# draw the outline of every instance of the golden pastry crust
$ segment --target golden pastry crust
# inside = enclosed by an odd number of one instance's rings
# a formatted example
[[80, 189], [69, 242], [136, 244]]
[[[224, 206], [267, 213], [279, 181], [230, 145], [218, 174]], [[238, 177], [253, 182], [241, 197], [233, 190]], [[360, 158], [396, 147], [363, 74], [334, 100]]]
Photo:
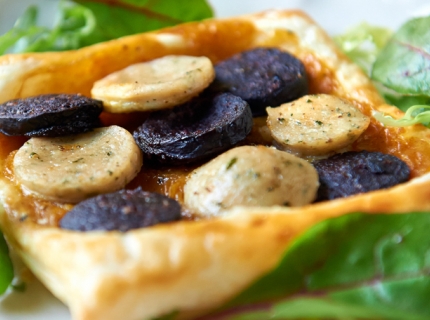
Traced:
[[[263, 274], [275, 266], [291, 240], [318, 221], [355, 211], [397, 213], [430, 209], [430, 130], [418, 125], [405, 128], [384, 128], [372, 118], [368, 130], [353, 144], [353, 149], [377, 150], [399, 156], [411, 167], [411, 181], [393, 188], [293, 209], [282, 207], [260, 208], [234, 208], [221, 218], [195, 221], [184, 221], [121, 233], [117, 232], [76, 233], [45, 225], [68, 209], [67, 205], [50, 205], [25, 199], [7, 169], [7, 154], [18, 147], [23, 140], [1, 137], [0, 164], [4, 171], [0, 181], [1, 225], [9, 241], [32, 270], [53, 293], [68, 305], [75, 320], [120, 319], [127, 315], [129, 319], [148, 319], [178, 310], [186, 318], [203, 313], [229, 300]], [[301, 11], [268, 11], [263, 13], [222, 20], [209, 20], [120, 39], [71, 52], [15, 55], [0, 57], [0, 101], [43, 93], [76, 92], [89, 95], [93, 83], [107, 74], [134, 63], [172, 54], [204, 55], [209, 57], [214, 63], [240, 51], [259, 46], [275, 46], [292, 53], [304, 62], [309, 75], [312, 93], [329, 93], [350, 100], [366, 115], [371, 116], [371, 110], [379, 110], [396, 117], [401, 116], [401, 111], [385, 104], [369, 80], [358, 67], [347, 60], [320, 27]], [[36, 219], [25, 219], [33, 213], [37, 210]]]

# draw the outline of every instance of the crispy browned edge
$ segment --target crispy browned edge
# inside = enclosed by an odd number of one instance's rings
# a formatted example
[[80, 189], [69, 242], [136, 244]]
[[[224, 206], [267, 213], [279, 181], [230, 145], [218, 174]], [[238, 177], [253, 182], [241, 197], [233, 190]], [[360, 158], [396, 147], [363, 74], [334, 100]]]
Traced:
[[[193, 222], [182, 222], [123, 233], [111, 232], [77, 233], [20, 222], [12, 217], [26, 212], [12, 212], [8, 216], [2, 209], [1, 224], [9, 242], [31, 269], [52, 292], [69, 306], [74, 320], [119, 319], [138, 319], [155, 317], [179, 309], [185, 318], [207, 311], [227, 301], [257, 278], [274, 267], [291, 240], [316, 222], [350, 212], [405, 212], [430, 209], [430, 177], [426, 166], [410, 182], [393, 188], [352, 197], [289, 210], [281, 207], [265, 208], [235, 208], [223, 218]], [[326, 62], [337, 83], [335, 94], [353, 100], [359, 107], [381, 110], [397, 116], [401, 113], [389, 106], [385, 105], [365, 75], [342, 55], [323, 31], [304, 13], [297, 11], [270, 11], [252, 15], [222, 20], [209, 20], [199, 23], [193, 23], [157, 32], [128, 37], [72, 52], [37, 54], [11, 55], [0, 58], [0, 70], [10, 70], [8, 79], [0, 79], [0, 101], [53, 91], [89, 93], [92, 83], [103, 75], [135, 62], [173, 53], [207, 55], [215, 61], [219, 58], [210, 49], [220, 47], [225, 56], [250, 47], [260, 45], [276, 45], [303, 58], [309, 51]], [[420, 126], [405, 129], [387, 130], [399, 139], [398, 143], [425, 153], [430, 151], [428, 130]], [[3, 177], [0, 181], [0, 195], [2, 203], [18, 201]], [[250, 22], [266, 30], [255, 31]], [[203, 40], [206, 33], [211, 42]], [[269, 22], [277, 28], [267, 27]], [[180, 35], [184, 41], [177, 41]]]

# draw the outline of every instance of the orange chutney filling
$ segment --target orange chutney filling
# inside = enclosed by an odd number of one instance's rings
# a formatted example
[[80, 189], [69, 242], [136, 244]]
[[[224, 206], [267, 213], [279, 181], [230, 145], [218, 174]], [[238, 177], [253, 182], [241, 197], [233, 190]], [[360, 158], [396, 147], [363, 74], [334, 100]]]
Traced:
[[[23, 221], [36, 223], [41, 225], [56, 226], [63, 215], [74, 206], [67, 204], [55, 203], [24, 194], [19, 185], [14, 181], [12, 163], [14, 153], [28, 139], [20, 137], [10, 137], [0, 134], [0, 167], [6, 183], [10, 184], [14, 191], [14, 197], [6, 197], [4, 206], [9, 217]], [[429, 171], [430, 167], [430, 152], [428, 144], [424, 144], [411, 137], [402, 137], [402, 128], [386, 128], [372, 119], [370, 126], [352, 146], [352, 150], [361, 150], [378, 151], [394, 155], [405, 161], [411, 169], [411, 177], [419, 176]], [[156, 192], [164, 194], [182, 202], [183, 198], [183, 189], [187, 175], [197, 166], [175, 167], [150, 167], [144, 164], [140, 172], [135, 179], [125, 187], [129, 189], [139, 187], [146, 191]], [[197, 47], [195, 51], [200, 54], [205, 53], [216, 63], [221, 57], [225, 58], [247, 47], [250, 37], [244, 37], [244, 43], [231, 43], [227, 46], [219, 37], [219, 33], [193, 32], [193, 36], [190, 41], [195, 41]], [[311, 54], [306, 54], [302, 60], [305, 65], [309, 80], [310, 93], [335, 93], [336, 85], [332, 71]], [[103, 124], [107, 126], [115, 124], [123, 127], [132, 132], [147, 117], [148, 113], [116, 114], [102, 113], [101, 117]], [[254, 126], [252, 132], [242, 144], [261, 144], [270, 145], [271, 142], [265, 130], [265, 117], [254, 119]], [[251, 31], [248, 25], [239, 23], [233, 27], [229, 25], [221, 26], [239, 33], [247, 33]], [[365, 114], [370, 114], [370, 106], [355, 104]], [[184, 210], [183, 214], [184, 218], [193, 219], [192, 215]], [[295, 41], [293, 36], [283, 33], [278, 36], [291, 37], [290, 41]], [[206, 48], [217, 48], [217, 53], [209, 52]], [[418, 153], [417, 148], [423, 146], [422, 151]], [[192, 50], [186, 54], [194, 54]], [[205, 34], [204, 38], [198, 35]], [[204, 26], [210, 30], [210, 26]]]

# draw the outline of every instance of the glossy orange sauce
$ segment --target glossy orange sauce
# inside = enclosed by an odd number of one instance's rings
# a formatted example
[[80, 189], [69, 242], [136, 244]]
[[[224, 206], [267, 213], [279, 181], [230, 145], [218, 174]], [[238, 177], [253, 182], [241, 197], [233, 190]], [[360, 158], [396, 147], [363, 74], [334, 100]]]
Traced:
[[[206, 55], [215, 63], [236, 53], [250, 48], [255, 34], [254, 28], [251, 24], [239, 21], [235, 22], [228, 21], [222, 24], [209, 23], [186, 26], [169, 29], [169, 33], [176, 33], [184, 36], [188, 39], [190, 46], [185, 53], [191, 55]], [[31, 221], [44, 225], [56, 226], [59, 220], [72, 206], [45, 201], [23, 194], [18, 185], [14, 183], [11, 162], [14, 152], [27, 140], [23, 138], [9, 137], [0, 134], [0, 169], [14, 187], [17, 194], [17, 200], [6, 203], [5, 207], [7, 212], [12, 216], [18, 212], [26, 212], [26, 216], [15, 216], [22, 221]], [[419, 147], [420, 143], [411, 138], [407, 141], [399, 137], [402, 129], [387, 129], [372, 121], [370, 126], [354, 145], [353, 149], [377, 150], [399, 156], [408, 163], [412, 171], [412, 177], [418, 176], [430, 170], [430, 151], [426, 144], [424, 152], [416, 152], [416, 148], [411, 148], [411, 143]], [[140, 173], [126, 188], [135, 188], [140, 186], [145, 190], [163, 193], [181, 202], [183, 198], [183, 188], [187, 175], [195, 167], [163, 168], [155, 168], [144, 165]], [[309, 77], [310, 93], [333, 93], [336, 88], [333, 72], [311, 54], [305, 54], [302, 58]], [[120, 115], [103, 113], [101, 119], [105, 125], [118, 124], [132, 132], [147, 116], [146, 112]], [[271, 144], [264, 129], [265, 125], [265, 118], [256, 118], [252, 134], [246, 139], [245, 144]], [[125, 45], [112, 49], [114, 53], [124, 55], [124, 60], [114, 67], [118, 69], [135, 61], [136, 51], [143, 50], [140, 46], [130, 47]], [[283, 43], [295, 43], [297, 40], [295, 35], [286, 31], [279, 31], [266, 45], [277, 44], [281, 39]], [[169, 53], [158, 43], [145, 43], [145, 48], [148, 52], [145, 59]], [[104, 74], [112, 72], [109, 62], [101, 59], [96, 70], [86, 70], [96, 73], [95, 77], [101, 78]], [[81, 92], [88, 95], [82, 88], [77, 89], [72, 86], [62, 90], [66, 92]], [[369, 114], [369, 106], [357, 105], [364, 113]], [[234, 37], [230, 35], [228, 39], [234, 38], [236, 41], [225, 41], [224, 35], [232, 33]], [[184, 212], [185, 217], [189, 216], [188, 212]]]

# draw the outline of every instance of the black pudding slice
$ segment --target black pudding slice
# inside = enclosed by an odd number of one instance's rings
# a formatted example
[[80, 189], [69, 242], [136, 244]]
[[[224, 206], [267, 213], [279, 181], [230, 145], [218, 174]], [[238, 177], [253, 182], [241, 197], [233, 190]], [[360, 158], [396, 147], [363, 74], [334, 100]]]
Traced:
[[181, 216], [181, 208], [178, 202], [161, 194], [146, 192], [139, 188], [134, 190], [123, 190], [116, 192], [97, 196], [86, 200], [78, 204], [59, 221], [60, 228], [78, 231], [86, 231], [101, 230], [110, 231], [115, 230], [125, 232], [131, 229], [143, 228], [172, 221], [180, 220]]
[[240, 98], [229, 93], [222, 93], [218, 94], [206, 93], [185, 104], [172, 109], [152, 113], [133, 134], [135, 140], [145, 155], [146, 159], [160, 163], [174, 165], [180, 165], [193, 163], [224, 151], [235, 145], [246, 137], [251, 131], [253, 123], [251, 110], [246, 102]]
[[12, 136], [47, 137], [54, 137], [86, 132], [100, 125], [99, 116], [103, 109], [103, 105], [101, 101], [89, 98], [76, 94], [49, 94], [14, 100], [9, 101], [0, 105], [0, 132]]
[[276, 107], [282, 104], [296, 99], [308, 93], [308, 83], [305, 68], [301, 61], [288, 53], [279, 50], [275, 48], [258, 48], [249, 51], [245, 51], [219, 63], [215, 66], [216, 76], [213, 86], [218, 90], [227, 91], [239, 96], [249, 103], [254, 116], [259, 116], [267, 114], [265, 110], [267, 106]]
[[330, 200], [334, 199], [391, 187], [408, 180], [410, 174], [410, 170], [406, 163], [394, 156], [377, 152], [359, 151], [361, 152], [349, 152], [338, 154], [326, 159], [316, 161], [313, 163], [319, 175], [320, 186], [318, 192], [317, 201]]

